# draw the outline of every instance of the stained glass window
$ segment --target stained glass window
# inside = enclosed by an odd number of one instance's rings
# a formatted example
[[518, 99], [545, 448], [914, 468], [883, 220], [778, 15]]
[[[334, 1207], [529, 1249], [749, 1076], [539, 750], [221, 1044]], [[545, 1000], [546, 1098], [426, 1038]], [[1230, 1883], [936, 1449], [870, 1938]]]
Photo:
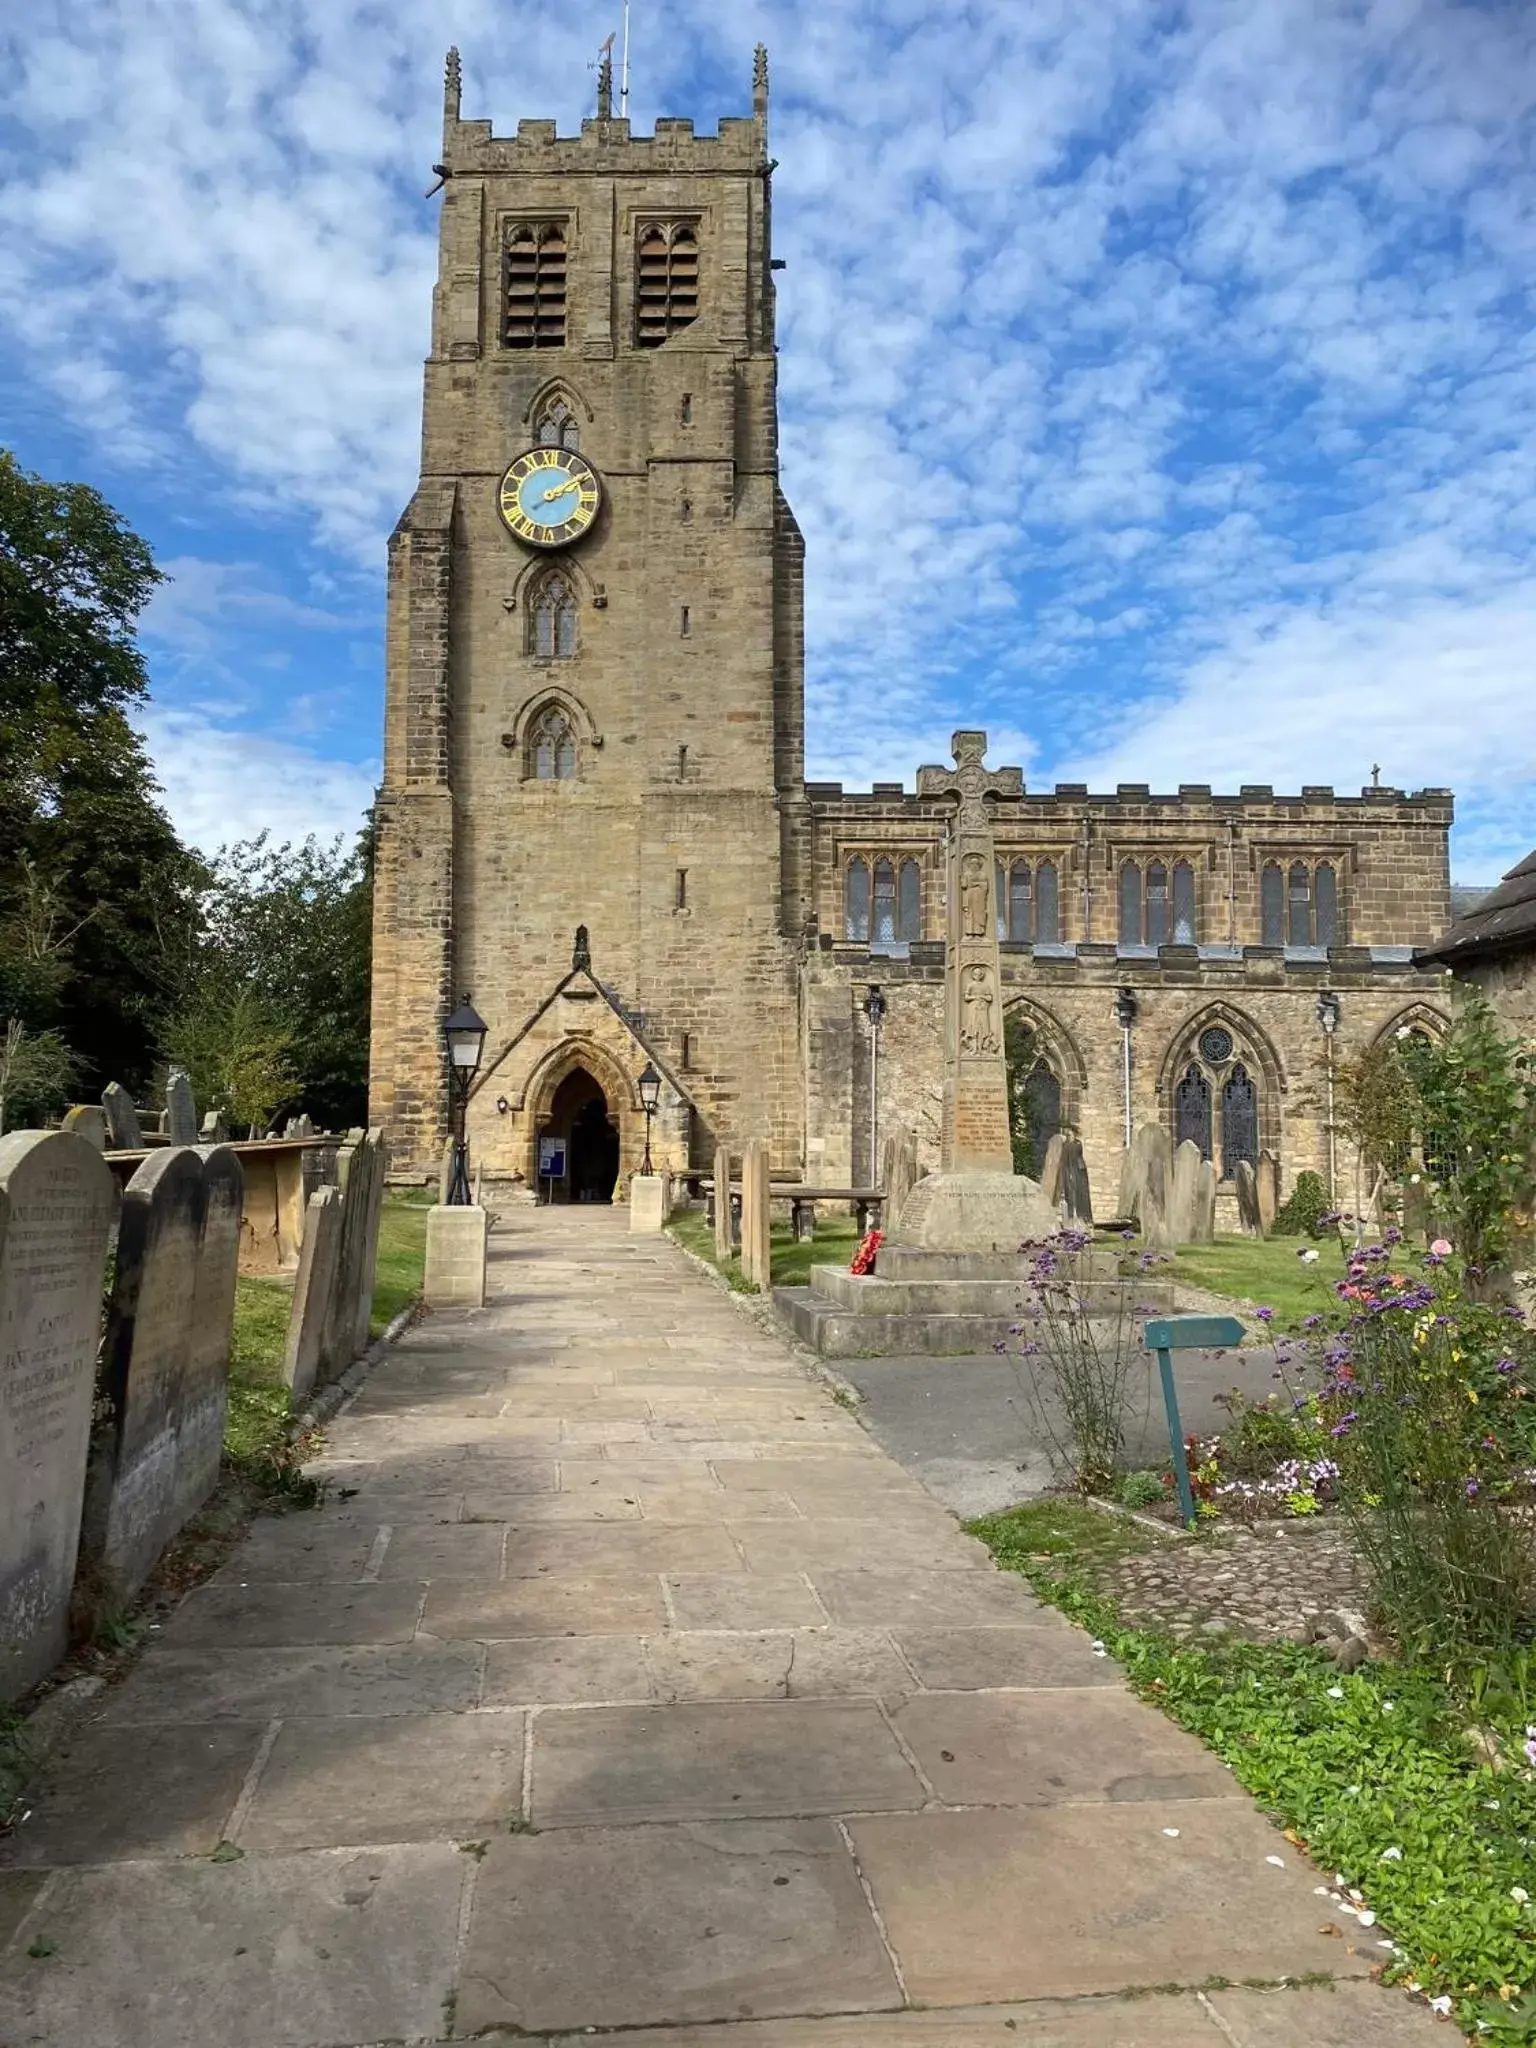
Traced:
[[899, 936], [904, 943], [921, 939], [921, 886], [919, 865], [914, 859], [902, 860], [899, 873]]
[[1180, 861], [1175, 864], [1172, 871], [1172, 937], [1175, 944], [1184, 946], [1196, 944], [1196, 898], [1194, 870], [1188, 862]]
[[1201, 1067], [1192, 1061], [1176, 1087], [1174, 1101], [1175, 1144], [1189, 1140], [1198, 1145], [1203, 1158], [1212, 1157], [1212, 1101], [1210, 1081]]
[[872, 937], [874, 944], [892, 944], [896, 936], [896, 881], [894, 866], [889, 860], [881, 859], [874, 864], [874, 903]]
[[868, 942], [870, 930], [870, 880], [868, 864], [861, 858], [854, 858], [848, 865], [845, 877], [845, 936], [850, 941], [864, 943]]
[[1142, 904], [1140, 868], [1134, 862], [1128, 862], [1121, 867], [1119, 881], [1119, 943], [1123, 946], [1136, 946], [1142, 943]]
[[1168, 882], [1166, 866], [1159, 862], [1154, 862], [1148, 866], [1146, 877], [1146, 943], [1151, 946], [1162, 946], [1168, 942]]
[[1334, 868], [1328, 863], [1320, 863], [1315, 872], [1314, 883], [1315, 922], [1315, 944], [1320, 947], [1330, 947], [1341, 942], [1338, 927], [1337, 881]]
[[1293, 946], [1310, 946], [1312, 938], [1310, 875], [1306, 866], [1298, 862], [1290, 867], [1288, 887], [1289, 914], [1288, 921], [1288, 943]]
[[1035, 876], [1035, 942], [1041, 944], [1060, 944], [1060, 921], [1057, 867], [1051, 862], [1041, 862]]
[[1258, 1156], [1258, 1123], [1256, 1090], [1245, 1066], [1240, 1062], [1233, 1067], [1223, 1083], [1221, 1101], [1222, 1143], [1221, 1176], [1223, 1181], [1232, 1180], [1237, 1162], [1244, 1159], [1256, 1167]]
[[1029, 942], [1032, 936], [1031, 921], [1031, 871], [1027, 862], [1014, 862], [1009, 875], [1008, 918], [1009, 937], [1016, 942]]

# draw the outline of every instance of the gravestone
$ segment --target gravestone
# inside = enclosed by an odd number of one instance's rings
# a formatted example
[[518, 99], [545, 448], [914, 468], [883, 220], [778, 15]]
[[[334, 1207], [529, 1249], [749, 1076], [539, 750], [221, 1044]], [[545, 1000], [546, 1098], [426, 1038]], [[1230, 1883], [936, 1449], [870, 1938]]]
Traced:
[[[366, 1214], [362, 1225], [363, 1239], [360, 1265], [353, 1277], [355, 1307], [352, 1350], [354, 1357], [366, 1348], [369, 1340], [378, 1246], [388, 1161], [388, 1148], [382, 1127], [374, 1127], [368, 1134], [370, 1156]], [[474, 1207], [480, 1208], [480, 1171], [477, 1167], [474, 1188]]]
[[729, 1150], [721, 1144], [715, 1151], [713, 1169], [714, 1226], [716, 1256], [722, 1263], [730, 1258], [733, 1251], [733, 1218], [731, 1188], [731, 1159]]
[[1279, 1206], [1279, 1173], [1278, 1164], [1273, 1154], [1266, 1150], [1260, 1153], [1255, 1175], [1258, 1210], [1262, 1235], [1267, 1237], [1273, 1229]]
[[199, 1136], [198, 1119], [189, 1076], [183, 1068], [171, 1067], [166, 1086], [166, 1135], [171, 1146], [196, 1146]]
[[1074, 1132], [1062, 1135], [1059, 1177], [1059, 1199], [1069, 1223], [1092, 1224], [1093, 1218], [1090, 1182], [1081, 1140]]
[[1246, 1160], [1238, 1160], [1235, 1166], [1233, 1176], [1234, 1189], [1237, 1201], [1240, 1227], [1247, 1234], [1263, 1237], [1264, 1233], [1260, 1213], [1256, 1177], [1252, 1165]]
[[1048, 1141], [1040, 1175], [1040, 1186], [1045, 1198], [1054, 1207], [1059, 1207], [1062, 1196], [1062, 1157], [1064, 1145], [1064, 1135], [1058, 1131]]
[[223, 1145], [229, 1142], [229, 1132], [224, 1119], [215, 1111], [209, 1111], [203, 1116], [199, 1140], [203, 1146]]
[[1134, 1222], [1141, 1218], [1141, 1193], [1146, 1178], [1149, 1159], [1154, 1152], [1161, 1152], [1168, 1143], [1166, 1134], [1159, 1125], [1143, 1124], [1136, 1129], [1130, 1147], [1123, 1156], [1118, 1213], [1121, 1219]]
[[107, 1125], [109, 1150], [142, 1150], [142, 1135], [137, 1112], [130, 1093], [118, 1083], [112, 1081], [103, 1089], [101, 1102]]
[[324, 1342], [331, 1318], [338, 1268], [343, 1202], [338, 1188], [326, 1187], [311, 1195], [306, 1209], [305, 1226], [288, 1325], [283, 1367], [292, 1410], [301, 1410], [319, 1376], [324, 1359]]
[[741, 1170], [742, 1194], [741, 1253], [741, 1272], [747, 1281], [766, 1292], [769, 1286], [771, 1269], [771, 1211], [769, 1197], [768, 1153], [762, 1142], [754, 1141], [744, 1149]]
[[338, 1270], [322, 1352], [322, 1369], [325, 1377], [340, 1373], [367, 1344], [386, 1160], [382, 1131], [352, 1133], [338, 1155], [338, 1179], [342, 1200], [341, 1242], [338, 1257]]
[[1201, 1168], [1205, 1163], [1199, 1147], [1192, 1140], [1186, 1139], [1179, 1144], [1174, 1155], [1169, 1222], [1175, 1245], [1183, 1245], [1194, 1241]]
[[1165, 1134], [1158, 1132], [1164, 1144], [1149, 1148], [1145, 1160], [1139, 1198], [1140, 1222], [1145, 1247], [1149, 1252], [1168, 1253], [1175, 1249], [1178, 1241], [1174, 1233], [1174, 1219], [1171, 1212], [1173, 1197], [1173, 1173], [1170, 1147]]
[[1215, 1238], [1215, 1220], [1217, 1185], [1214, 1163], [1207, 1159], [1202, 1159], [1197, 1183], [1194, 1213], [1190, 1242], [1200, 1244], [1213, 1243]]
[[895, 1133], [891, 1142], [891, 1170], [884, 1190], [886, 1198], [882, 1214], [882, 1226], [887, 1237], [899, 1220], [902, 1209], [911, 1190], [918, 1180], [917, 1135], [912, 1129], [903, 1127]]
[[67, 1646], [70, 1591], [75, 1575], [100, 1328], [103, 1271], [116, 1200], [115, 1182], [99, 1151], [75, 1133], [25, 1131], [0, 1138], [0, 1700], [18, 1699], [51, 1669]]
[[239, 1156], [226, 1142], [203, 1148], [204, 1210], [191, 1322], [189, 1357], [177, 1451], [174, 1509], [180, 1528], [203, 1503], [217, 1484], [222, 1453], [244, 1200], [244, 1174]]
[[1428, 1192], [1421, 1166], [1416, 1166], [1402, 1182], [1402, 1227], [1406, 1241], [1416, 1246], [1422, 1246], [1428, 1241], [1430, 1214]]
[[[207, 1196], [202, 1157], [191, 1147], [166, 1146], [140, 1165], [124, 1191], [104, 1354], [107, 1417], [99, 1424], [93, 1441], [82, 1542], [87, 1592], [93, 1603], [118, 1603], [132, 1598], [181, 1524], [180, 1506], [185, 1490], [179, 1474], [182, 1429], [202, 1390], [195, 1385], [193, 1332]], [[236, 1236], [229, 1257], [239, 1255]]]
[[105, 1111], [99, 1105], [73, 1105], [62, 1118], [62, 1127], [81, 1137], [101, 1152], [107, 1149], [109, 1133]]

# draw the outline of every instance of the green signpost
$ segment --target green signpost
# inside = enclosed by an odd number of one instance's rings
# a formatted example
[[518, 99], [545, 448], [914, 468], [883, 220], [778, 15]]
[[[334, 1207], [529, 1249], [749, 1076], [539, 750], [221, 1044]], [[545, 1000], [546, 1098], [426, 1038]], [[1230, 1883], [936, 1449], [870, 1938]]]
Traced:
[[1196, 1518], [1172, 1364], [1172, 1353], [1177, 1350], [1236, 1348], [1243, 1338], [1243, 1324], [1237, 1318], [1210, 1315], [1149, 1319], [1144, 1326], [1144, 1349], [1156, 1352], [1168, 1423], [1173, 1467], [1183, 1521], [1193, 1528]]

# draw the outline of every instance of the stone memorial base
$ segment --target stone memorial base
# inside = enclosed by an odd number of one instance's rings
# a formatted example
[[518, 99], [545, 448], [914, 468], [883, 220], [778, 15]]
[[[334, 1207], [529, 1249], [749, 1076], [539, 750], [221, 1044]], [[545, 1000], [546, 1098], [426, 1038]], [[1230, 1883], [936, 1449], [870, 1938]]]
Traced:
[[663, 1229], [670, 1211], [670, 1180], [667, 1174], [634, 1174], [630, 1183], [630, 1230], [632, 1234], [659, 1234]]
[[[875, 1275], [857, 1277], [841, 1267], [813, 1266], [808, 1287], [775, 1289], [775, 1306], [801, 1340], [824, 1357], [982, 1355], [1011, 1340], [1029, 1299], [1030, 1260], [1019, 1245], [1053, 1235], [1064, 1226], [1036, 1184], [1019, 1175], [949, 1172], [928, 1175], [911, 1189], [902, 1205], [898, 1242], [881, 1245]], [[1079, 1288], [1089, 1312], [1116, 1313], [1123, 1293], [1112, 1252], [1089, 1253], [1090, 1268]], [[1173, 1312], [1172, 1285], [1140, 1281], [1135, 1296], [1152, 1314]]]
[[423, 1300], [428, 1308], [482, 1307], [485, 1300], [489, 1214], [483, 1207], [437, 1207], [428, 1212]]

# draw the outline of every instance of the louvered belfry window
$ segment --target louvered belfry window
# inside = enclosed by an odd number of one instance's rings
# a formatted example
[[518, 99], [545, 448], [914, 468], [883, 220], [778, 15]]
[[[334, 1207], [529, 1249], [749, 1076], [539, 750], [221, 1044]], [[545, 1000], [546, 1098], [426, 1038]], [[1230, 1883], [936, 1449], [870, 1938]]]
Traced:
[[696, 227], [687, 221], [645, 224], [638, 239], [636, 340], [641, 347], [661, 346], [673, 334], [690, 325], [697, 315], [699, 300], [699, 251]]
[[566, 344], [567, 241], [564, 226], [558, 223], [514, 223], [507, 228], [504, 256], [503, 343], [508, 348], [559, 348]]

